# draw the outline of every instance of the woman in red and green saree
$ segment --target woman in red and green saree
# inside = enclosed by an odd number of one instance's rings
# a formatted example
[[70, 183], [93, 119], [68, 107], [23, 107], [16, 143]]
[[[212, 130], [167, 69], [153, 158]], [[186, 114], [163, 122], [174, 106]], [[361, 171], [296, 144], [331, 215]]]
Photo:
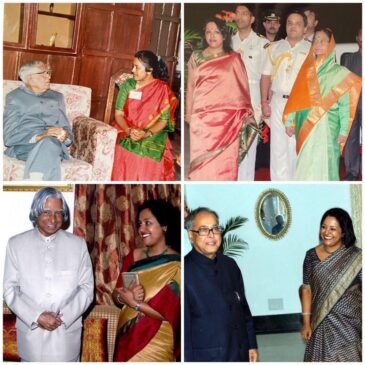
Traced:
[[186, 109], [185, 118], [190, 126], [190, 168], [189, 179], [194, 180], [221, 180], [232, 181], [237, 180], [239, 163], [243, 155], [240, 137], [242, 131], [247, 124], [256, 125], [251, 104], [247, 74], [240, 55], [231, 49], [231, 37], [228, 29], [224, 22], [218, 19], [213, 19], [205, 23], [203, 45], [205, 50], [199, 51], [194, 51], [188, 63], [188, 74], [186, 98]]
[[302, 336], [307, 343], [304, 361], [309, 362], [361, 362], [362, 354], [362, 258], [361, 250], [355, 246], [356, 239], [351, 219], [348, 213], [340, 208], [332, 208], [323, 215], [320, 227], [320, 245], [307, 251], [303, 266], [303, 284], [300, 289], [302, 309], [303, 326], [301, 332]]
[[361, 79], [344, 67], [339, 65], [335, 61], [335, 42], [332, 32], [328, 29], [316, 31], [311, 51], [300, 69], [284, 111], [283, 120], [286, 126], [287, 135], [291, 136], [295, 133], [296, 140], [297, 160], [295, 180], [339, 180], [339, 166], [341, 151], [344, 146], [354, 118], [361, 89]]
[[135, 54], [132, 68], [133, 78], [127, 80], [123, 83], [117, 96], [114, 127], [119, 130], [115, 152], [112, 176], [112, 180], [156, 181], [175, 180], [175, 170], [171, 143], [168, 137], [168, 132], [174, 131], [174, 114], [177, 104], [177, 99], [166, 82], [168, 78], [166, 63], [151, 51], [140, 51]]
[[[123, 261], [122, 271], [118, 279], [116, 287], [113, 293], [113, 299], [116, 305], [122, 308], [119, 320], [114, 356], [114, 361], [147, 362], [168, 362], [175, 361], [180, 356], [180, 282], [181, 276], [180, 253], [180, 212], [170, 204], [161, 200], [151, 200], [145, 202], [138, 210], [138, 218], [137, 223], [139, 235], [144, 244], [144, 248], [137, 248], [125, 257]], [[136, 273], [138, 279], [134, 278], [127, 288], [123, 286], [123, 272]]]

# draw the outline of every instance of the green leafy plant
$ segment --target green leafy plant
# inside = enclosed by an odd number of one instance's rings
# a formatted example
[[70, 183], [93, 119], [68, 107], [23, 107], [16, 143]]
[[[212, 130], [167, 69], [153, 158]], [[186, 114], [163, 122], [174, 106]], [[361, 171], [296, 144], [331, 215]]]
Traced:
[[232, 257], [236, 257], [241, 256], [243, 251], [247, 248], [247, 242], [245, 241], [236, 234], [230, 234], [229, 232], [237, 229], [245, 224], [248, 220], [248, 219], [240, 216], [236, 216], [229, 219], [223, 226], [224, 229], [222, 233], [222, 244], [220, 250], [223, 254]]
[[202, 41], [201, 35], [197, 32], [189, 29], [187, 27], [184, 32], [184, 46], [185, 50], [189, 50], [193, 51], [196, 48], [197, 44], [201, 43]]

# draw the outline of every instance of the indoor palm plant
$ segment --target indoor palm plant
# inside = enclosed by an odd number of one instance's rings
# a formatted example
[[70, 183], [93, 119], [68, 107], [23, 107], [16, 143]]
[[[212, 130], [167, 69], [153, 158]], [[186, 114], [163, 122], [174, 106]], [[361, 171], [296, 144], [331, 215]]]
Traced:
[[236, 257], [241, 255], [244, 249], [246, 249], [248, 244], [241, 238], [236, 234], [232, 234], [228, 232], [230, 232], [244, 225], [244, 224], [248, 219], [240, 216], [236, 216], [229, 219], [227, 221], [223, 226], [222, 238], [222, 242], [220, 250], [223, 254], [232, 257]]

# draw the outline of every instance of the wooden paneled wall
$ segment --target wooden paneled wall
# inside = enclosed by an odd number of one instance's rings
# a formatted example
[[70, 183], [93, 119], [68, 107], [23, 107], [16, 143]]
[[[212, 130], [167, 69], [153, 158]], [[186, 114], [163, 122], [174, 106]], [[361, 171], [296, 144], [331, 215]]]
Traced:
[[180, 38], [180, 4], [142, 4], [115, 3], [105, 4], [92, 3], [79, 5], [78, 17], [75, 23], [75, 42], [73, 50], [66, 51], [59, 48], [55, 49], [36, 47], [32, 45], [31, 39], [34, 33], [31, 29], [35, 26], [36, 12], [36, 4], [25, 4], [25, 33], [23, 44], [4, 44], [3, 63], [3, 79], [17, 79], [17, 73], [20, 65], [30, 60], [36, 59], [50, 63], [54, 71], [51, 82], [77, 84], [90, 87], [92, 91], [92, 99], [91, 116], [99, 120], [103, 120], [110, 76], [121, 69], [126, 72], [131, 72], [133, 56], [136, 51], [143, 49], [150, 49], [164, 57], [168, 64], [172, 81], [174, 70], [176, 66], [178, 49], [178, 42]]

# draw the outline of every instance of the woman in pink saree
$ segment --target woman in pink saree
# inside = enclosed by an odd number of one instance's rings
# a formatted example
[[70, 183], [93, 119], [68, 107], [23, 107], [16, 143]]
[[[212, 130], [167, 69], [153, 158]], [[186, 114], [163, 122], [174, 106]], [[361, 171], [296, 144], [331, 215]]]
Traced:
[[116, 101], [115, 122], [113, 126], [118, 129], [118, 136], [116, 145], [112, 175], [112, 181], [156, 181], [175, 180], [176, 176], [171, 143], [168, 137], [168, 132], [174, 132], [174, 114], [177, 104], [177, 99], [166, 82], [168, 78], [167, 67], [162, 59], [149, 50], [137, 51], [134, 57], [132, 70], [133, 78], [126, 80], [121, 86]]
[[194, 51], [188, 63], [188, 80], [186, 96], [186, 120], [190, 125], [190, 172], [189, 179], [194, 180], [214, 180], [233, 181], [237, 179], [240, 156], [240, 138], [243, 127], [247, 124], [255, 124], [250, 98], [247, 74], [243, 63], [239, 54], [234, 52], [231, 47], [231, 39], [229, 31], [224, 22], [218, 19], [214, 19], [205, 23], [204, 50], [200, 51]]

